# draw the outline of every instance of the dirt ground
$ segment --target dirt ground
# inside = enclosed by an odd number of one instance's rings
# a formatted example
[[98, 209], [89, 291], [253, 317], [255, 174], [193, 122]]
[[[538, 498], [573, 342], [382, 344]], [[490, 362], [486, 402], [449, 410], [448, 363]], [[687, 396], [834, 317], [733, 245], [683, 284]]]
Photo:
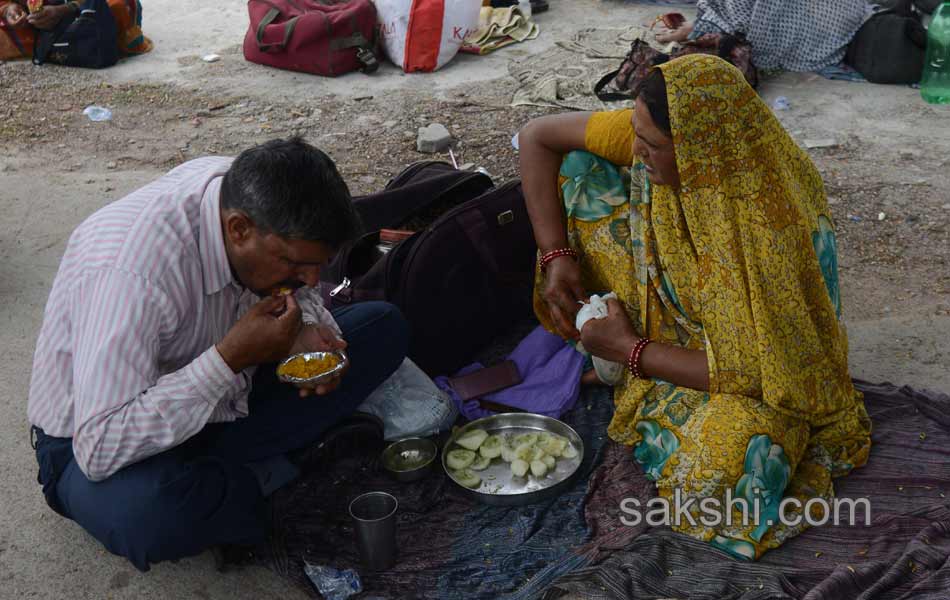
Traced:
[[[243, 3], [229, 3], [218, 12], [211, 37], [196, 43], [208, 6], [183, 19], [169, 0], [154, 0], [146, 13], [146, 30], [158, 44], [155, 52], [102, 73], [0, 62], [0, 280], [0, 474], [0, 590], [1, 597], [160, 598], [168, 597], [229, 598], [297, 597], [299, 593], [268, 572], [256, 568], [224, 577], [213, 572], [209, 555], [158, 567], [144, 575], [107, 553], [73, 524], [61, 520], [42, 504], [28, 441], [25, 408], [33, 348], [46, 298], [68, 235], [89, 214], [185, 160], [209, 154], [232, 155], [249, 146], [278, 136], [301, 135], [334, 157], [355, 194], [374, 191], [409, 163], [428, 157], [415, 151], [416, 129], [433, 121], [446, 125], [457, 139], [457, 162], [486, 168], [498, 182], [518, 176], [517, 155], [509, 141], [522, 124], [553, 109], [508, 106], [515, 86], [504, 65], [568, 38], [577, 23], [607, 27], [619, 20], [642, 21], [658, 8], [593, 0], [551, 0], [552, 12], [539, 18], [543, 38], [487, 57], [464, 57], [440, 74], [406, 76], [389, 67], [373, 79], [358, 73], [334, 80], [277, 72], [243, 62], [238, 44], [244, 25]], [[767, 103], [786, 95], [792, 108], [775, 113], [798, 141], [833, 138], [836, 146], [809, 151], [824, 178], [837, 228], [846, 318], [850, 333], [852, 373], [861, 378], [950, 390], [950, 107], [928, 107], [913, 88], [827, 81], [813, 74], [784, 74], [765, 81], [760, 92]], [[91, 104], [110, 107], [113, 120], [94, 124], [81, 113]], [[222, 55], [222, 61], [207, 64], [198, 57], [212, 51]], [[170, 18], [150, 29], [147, 23], [167, 9]]]

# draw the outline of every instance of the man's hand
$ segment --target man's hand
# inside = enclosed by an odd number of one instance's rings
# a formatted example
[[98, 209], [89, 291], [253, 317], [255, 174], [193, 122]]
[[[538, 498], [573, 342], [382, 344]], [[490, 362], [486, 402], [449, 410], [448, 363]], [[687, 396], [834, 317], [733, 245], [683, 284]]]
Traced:
[[579, 335], [575, 325], [575, 321], [577, 313], [581, 307], [580, 302], [589, 299], [581, 284], [581, 271], [577, 261], [569, 257], [558, 257], [547, 264], [545, 275], [545, 285], [543, 296], [548, 305], [549, 311], [559, 334], [566, 339], [577, 340]]
[[[347, 343], [338, 337], [335, 331], [330, 328], [314, 324], [308, 324], [302, 328], [289, 354], [295, 354], [303, 352], [314, 352], [343, 350], [347, 347]], [[313, 395], [324, 395], [334, 391], [338, 386], [347, 369], [333, 378], [316, 386], [309, 386], [305, 384], [299, 384], [301, 398]]]
[[12, 28], [19, 28], [26, 24], [27, 14], [23, 7], [15, 3], [11, 3], [4, 8], [2, 16], [7, 25]]
[[49, 30], [54, 29], [65, 16], [69, 14], [72, 10], [69, 5], [60, 5], [56, 6], [45, 6], [37, 12], [30, 14], [27, 18], [27, 22], [34, 27], [41, 30]]
[[612, 298], [607, 300], [608, 316], [602, 319], [590, 319], [584, 325], [580, 335], [580, 339], [585, 349], [593, 355], [609, 361], [625, 364], [628, 358], [628, 354], [639, 339], [622, 305], [618, 300]]
[[236, 374], [248, 367], [264, 363], [280, 361], [288, 355], [302, 326], [301, 310], [293, 296], [265, 298], [253, 306], [229, 331], [217, 346], [218, 352]]

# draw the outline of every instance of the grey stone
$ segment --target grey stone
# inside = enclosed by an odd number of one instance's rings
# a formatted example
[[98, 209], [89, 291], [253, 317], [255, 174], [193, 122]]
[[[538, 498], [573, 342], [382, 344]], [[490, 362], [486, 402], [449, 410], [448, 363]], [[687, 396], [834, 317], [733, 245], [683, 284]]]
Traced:
[[419, 129], [417, 140], [417, 151], [425, 153], [435, 153], [443, 151], [450, 147], [453, 139], [451, 134], [444, 125], [437, 123], [433, 123], [425, 127]]
[[817, 139], [811, 140], [807, 139], [803, 141], [806, 148], [811, 149], [830, 148], [838, 146], [838, 142], [832, 138], [825, 138], [821, 139]]

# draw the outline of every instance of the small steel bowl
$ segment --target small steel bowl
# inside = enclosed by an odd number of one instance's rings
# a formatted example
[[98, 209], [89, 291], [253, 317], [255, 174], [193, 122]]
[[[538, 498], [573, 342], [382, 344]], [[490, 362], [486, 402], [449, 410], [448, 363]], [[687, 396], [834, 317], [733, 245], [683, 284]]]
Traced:
[[406, 438], [390, 444], [383, 452], [381, 456], [382, 465], [396, 480], [406, 482], [421, 479], [430, 472], [438, 452], [438, 447], [433, 441], [422, 438]]
[[[286, 383], [314, 385], [319, 384], [332, 378], [337, 374], [345, 370], [349, 363], [347, 355], [341, 349], [333, 352], [306, 352], [293, 355], [278, 364], [277, 371], [279, 380]], [[307, 360], [320, 359], [324, 358], [329, 355], [335, 355], [340, 359], [338, 365], [330, 370], [310, 378], [301, 378], [280, 374], [280, 367], [298, 357], [303, 357]]]

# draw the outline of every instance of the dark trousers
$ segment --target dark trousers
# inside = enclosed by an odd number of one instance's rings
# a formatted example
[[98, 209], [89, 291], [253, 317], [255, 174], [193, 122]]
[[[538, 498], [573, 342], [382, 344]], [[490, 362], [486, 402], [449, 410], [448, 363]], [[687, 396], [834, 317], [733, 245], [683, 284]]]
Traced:
[[370, 301], [333, 311], [347, 343], [351, 366], [338, 389], [325, 397], [298, 398], [297, 388], [277, 382], [273, 366], [258, 368], [249, 400], [250, 416], [230, 423], [210, 424], [184, 444], [123, 468], [102, 482], [88, 481], [73, 458], [71, 439], [49, 437], [36, 429], [40, 482], [49, 503], [56, 511], [78, 523], [113, 553], [128, 558], [139, 570], [147, 570], [152, 563], [195, 555], [214, 545], [232, 543], [254, 544], [266, 539], [265, 502], [256, 476], [244, 463], [262, 460], [303, 448], [317, 441], [326, 430], [353, 413], [362, 401], [400, 365], [408, 348], [408, 326], [397, 308], [385, 303]]

